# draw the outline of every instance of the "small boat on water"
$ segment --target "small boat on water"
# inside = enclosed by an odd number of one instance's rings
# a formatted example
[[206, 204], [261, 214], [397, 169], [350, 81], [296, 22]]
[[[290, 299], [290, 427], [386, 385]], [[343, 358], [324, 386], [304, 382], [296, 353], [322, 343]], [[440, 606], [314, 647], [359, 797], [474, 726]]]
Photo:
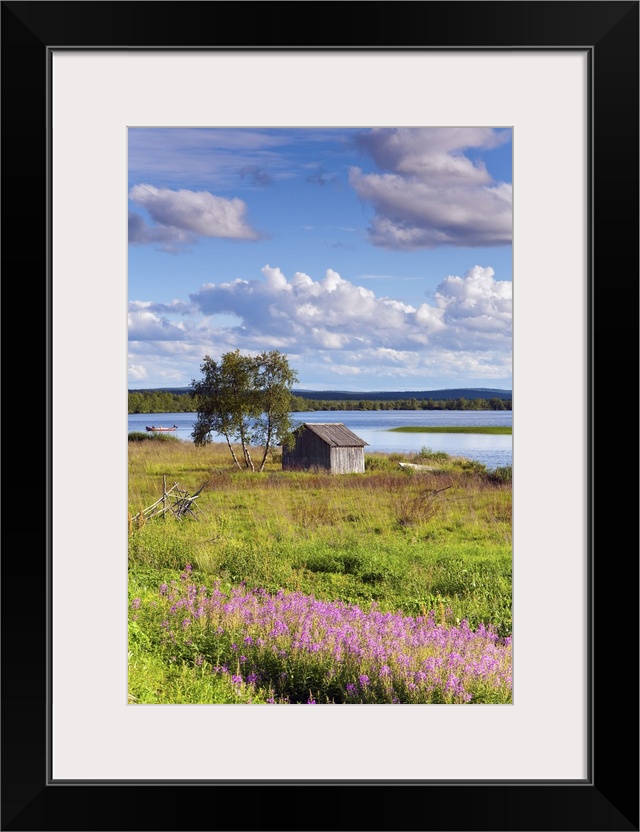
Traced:
[[146, 431], [161, 432], [171, 432], [177, 430], [177, 425], [174, 424], [172, 427], [166, 427], [146, 426]]

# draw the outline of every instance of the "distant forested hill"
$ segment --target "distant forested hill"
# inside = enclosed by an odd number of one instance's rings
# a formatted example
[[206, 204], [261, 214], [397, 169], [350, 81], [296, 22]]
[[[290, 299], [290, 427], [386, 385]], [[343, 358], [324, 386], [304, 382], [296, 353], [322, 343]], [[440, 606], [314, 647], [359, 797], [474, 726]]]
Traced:
[[[313, 391], [293, 389], [291, 399], [291, 412], [342, 410], [512, 410], [511, 391], [488, 388], [456, 388], [424, 391], [382, 391], [360, 392], [327, 390]], [[128, 413], [196, 412], [196, 402], [189, 396], [190, 388], [156, 388], [148, 389], [129, 390], [128, 401]]]
[[[429, 399], [438, 400], [463, 399], [485, 399], [498, 398], [504, 400], [512, 400], [512, 391], [489, 388], [455, 388], [453, 389], [394, 391], [379, 391], [361, 392], [326, 390], [314, 391], [299, 389], [293, 389], [292, 394], [297, 397], [313, 400], [350, 401], [368, 400], [383, 401], [391, 401], [407, 399]], [[177, 388], [130, 389], [128, 393], [144, 393], [148, 394], [169, 393], [176, 395], [182, 395], [190, 393], [190, 388], [185, 387]]]
[[512, 400], [512, 390], [501, 390], [486, 388], [456, 388], [454, 389], [395, 391], [382, 391], [360, 392], [325, 390], [326, 391], [292, 390], [293, 395], [306, 399], [317, 400], [349, 401], [368, 400], [383, 401], [411, 399], [431, 399], [435, 400], [466, 399], [482, 399], [499, 398], [505, 400]]

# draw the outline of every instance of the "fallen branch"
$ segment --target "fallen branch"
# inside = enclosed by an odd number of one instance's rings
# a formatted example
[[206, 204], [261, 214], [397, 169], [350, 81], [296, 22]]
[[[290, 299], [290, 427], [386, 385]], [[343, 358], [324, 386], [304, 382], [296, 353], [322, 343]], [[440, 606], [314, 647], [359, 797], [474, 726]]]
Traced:
[[179, 519], [188, 514], [197, 519], [194, 508], [201, 514], [205, 515], [200, 506], [196, 505], [195, 501], [200, 495], [205, 486], [206, 482], [201, 485], [193, 495], [189, 495], [188, 491], [180, 488], [176, 481], [170, 489], [166, 490], [166, 476], [163, 476], [163, 494], [156, 502], [136, 514], [131, 521], [139, 524], [141, 520], [149, 520], [159, 516], [166, 517], [168, 512]]

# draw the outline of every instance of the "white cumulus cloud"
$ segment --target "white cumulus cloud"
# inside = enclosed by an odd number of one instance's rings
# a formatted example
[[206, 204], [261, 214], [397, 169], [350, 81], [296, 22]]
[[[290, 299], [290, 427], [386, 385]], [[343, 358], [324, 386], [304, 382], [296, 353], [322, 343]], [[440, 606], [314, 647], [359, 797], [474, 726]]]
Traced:
[[436, 302], [442, 313], [442, 319], [445, 325], [445, 338], [449, 338], [451, 343], [455, 343], [470, 347], [492, 344], [494, 347], [501, 343], [510, 349], [512, 330], [512, 283], [508, 281], [495, 281], [494, 270], [489, 267], [474, 266], [463, 278], [456, 276], [448, 276], [439, 285], [435, 295]]
[[[511, 281], [497, 281], [492, 267], [475, 265], [462, 276], [444, 276], [430, 300], [416, 307], [393, 298], [376, 296], [374, 292], [352, 283], [330, 267], [318, 280], [301, 271], [288, 278], [280, 268], [265, 265], [259, 278], [205, 284], [186, 301], [157, 304], [141, 301], [131, 301], [129, 324], [131, 364], [143, 369], [151, 359], [150, 345], [152, 341], [157, 364], [153, 375], [169, 378], [173, 368], [193, 366], [206, 354], [217, 356], [234, 349], [254, 351], [277, 349], [286, 353], [297, 370], [326, 379], [351, 375], [426, 389], [434, 378], [507, 379], [511, 373]], [[134, 381], [144, 376], [131, 374]], [[192, 368], [189, 379], [198, 373]]]
[[349, 182], [363, 202], [370, 204], [375, 212], [369, 230], [369, 238], [374, 245], [392, 249], [434, 248], [441, 245], [478, 246], [509, 244], [512, 237], [512, 186], [508, 183], [494, 181], [483, 163], [473, 161], [463, 152], [470, 149], [483, 150], [495, 147], [509, 138], [509, 131], [497, 131], [487, 128], [406, 128], [400, 129], [378, 128], [359, 135], [358, 142], [362, 150], [371, 156], [382, 172], [364, 173], [360, 167], [351, 167], [349, 174]]
[[264, 279], [244, 280], [238, 279], [230, 283], [208, 284], [201, 287], [200, 291], [190, 296], [191, 302], [197, 306], [204, 315], [231, 313], [242, 318], [245, 335], [268, 334], [287, 339], [300, 339], [308, 344], [326, 348], [343, 349], [349, 342], [391, 342], [400, 335], [413, 308], [389, 298], [377, 298], [371, 290], [355, 285], [341, 277], [339, 273], [329, 268], [322, 279], [315, 281], [307, 274], [298, 271], [289, 281], [279, 269], [267, 265], [262, 270]]
[[246, 220], [247, 207], [245, 202], [238, 198], [228, 199], [216, 196], [208, 191], [174, 190], [159, 188], [149, 184], [140, 184], [132, 187], [129, 192], [130, 201], [143, 207], [156, 225], [148, 226], [140, 215], [132, 214], [129, 221], [131, 243], [165, 242], [176, 243], [194, 242], [199, 237], [222, 238], [251, 240], [258, 239], [260, 235]]
[[129, 311], [128, 320], [128, 336], [130, 341], [158, 341], [181, 340], [185, 338], [184, 329], [172, 323], [165, 318], [160, 317], [147, 310]]

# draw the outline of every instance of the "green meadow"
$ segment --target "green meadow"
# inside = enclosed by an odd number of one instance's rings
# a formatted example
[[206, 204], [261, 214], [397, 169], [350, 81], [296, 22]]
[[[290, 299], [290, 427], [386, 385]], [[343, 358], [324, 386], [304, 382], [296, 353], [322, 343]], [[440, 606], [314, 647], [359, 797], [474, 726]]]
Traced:
[[[272, 452], [263, 473], [238, 471], [225, 444], [198, 446], [172, 437], [131, 434], [129, 444], [128, 522], [129, 602], [129, 696], [132, 703], [229, 702], [309, 702], [367, 701], [466, 701], [443, 687], [427, 693], [408, 680], [394, 680], [393, 699], [387, 681], [357, 683], [357, 679], [373, 679], [371, 659], [358, 670], [341, 663], [340, 685], [333, 667], [298, 661], [292, 645], [281, 648], [286, 657], [266, 660], [259, 627], [238, 616], [225, 623], [213, 598], [257, 591], [264, 600], [285, 595], [353, 608], [361, 615], [392, 615], [403, 621], [428, 616], [444, 628], [468, 627], [475, 633], [490, 627], [501, 639], [510, 637], [512, 626], [512, 496], [510, 467], [489, 472], [482, 464], [425, 449], [416, 455], [365, 453], [365, 474], [332, 475], [321, 471], [282, 472], [279, 449]], [[163, 482], [188, 494], [199, 492], [192, 515], [145, 518], [142, 511], [162, 498]], [[202, 595], [208, 615], [185, 617], [180, 627], [172, 623], [180, 603], [193, 611], [194, 586]], [[509, 701], [510, 691], [490, 692], [486, 680], [471, 687], [474, 701]], [[401, 467], [400, 463], [437, 464], [437, 470], [425, 471]], [[247, 655], [235, 656], [243, 632]], [[254, 670], [243, 674], [240, 659], [253, 663]], [[212, 637], [214, 618], [220, 635]], [[356, 690], [349, 681], [355, 673]], [[425, 652], [420, 661], [432, 661]]]

